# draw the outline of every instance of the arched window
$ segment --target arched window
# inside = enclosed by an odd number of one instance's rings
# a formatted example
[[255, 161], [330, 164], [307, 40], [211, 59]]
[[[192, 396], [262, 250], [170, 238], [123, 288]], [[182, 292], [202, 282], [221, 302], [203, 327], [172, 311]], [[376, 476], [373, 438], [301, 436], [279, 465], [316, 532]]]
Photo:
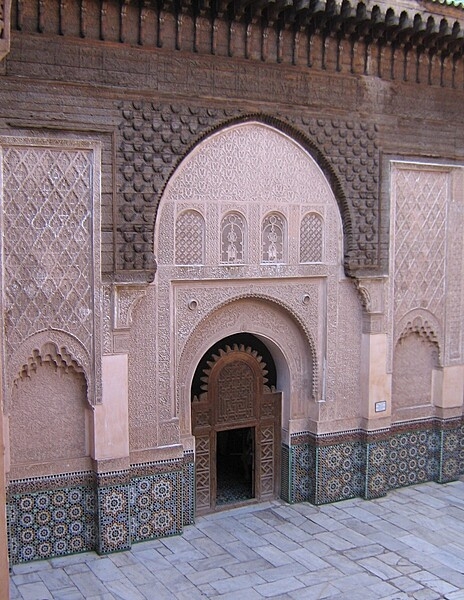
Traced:
[[221, 262], [225, 264], [243, 264], [246, 260], [245, 234], [246, 230], [245, 218], [241, 214], [233, 212], [228, 214], [222, 219], [221, 226]]
[[300, 263], [319, 263], [323, 261], [323, 219], [318, 213], [309, 213], [302, 219], [300, 227]]
[[205, 225], [202, 215], [196, 211], [190, 210], [180, 214], [177, 218], [176, 222], [175, 237], [175, 262], [179, 265], [200, 265], [205, 263], [204, 255]]
[[285, 254], [286, 238], [286, 223], [284, 217], [277, 213], [271, 213], [264, 218], [262, 225], [262, 263], [284, 263], [286, 258]]

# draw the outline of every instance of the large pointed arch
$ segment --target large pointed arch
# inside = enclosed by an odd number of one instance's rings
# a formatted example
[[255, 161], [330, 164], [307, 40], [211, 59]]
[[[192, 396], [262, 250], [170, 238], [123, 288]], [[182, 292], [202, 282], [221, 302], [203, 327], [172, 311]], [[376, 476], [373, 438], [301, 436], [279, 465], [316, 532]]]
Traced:
[[[313, 161], [329, 185], [337, 204], [342, 223], [344, 256], [343, 260], [345, 272], [349, 276], [349, 252], [354, 247], [353, 234], [353, 217], [342, 181], [329, 160], [314, 140], [297, 128], [287, 122], [263, 113], [251, 113], [240, 117], [235, 117], [221, 123], [209, 129], [189, 146], [188, 150], [176, 163], [160, 191], [160, 201], [157, 205], [155, 214], [154, 235], [155, 258], [158, 263], [158, 256], [156, 252], [157, 227], [160, 211], [166, 191], [177, 177], [183, 165], [189, 161], [194, 154], [212, 138], [221, 133], [246, 124], [254, 124], [268, 127], [284, 136], [307, 153], [309, 160]], [[287, 157], [282, 156], [283, 161]]]

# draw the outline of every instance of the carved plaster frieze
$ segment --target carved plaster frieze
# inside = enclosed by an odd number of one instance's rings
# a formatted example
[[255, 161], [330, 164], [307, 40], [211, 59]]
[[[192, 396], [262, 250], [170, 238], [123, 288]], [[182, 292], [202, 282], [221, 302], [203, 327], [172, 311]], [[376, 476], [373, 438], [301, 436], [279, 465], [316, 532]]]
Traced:
[[179, 443], [180, 435], [180, 431], [178, 418], [173, 420], [161, 422], [159, 425], [159, 435], [158, 440], [159, 446], [170, 446], [175, 445]]
[[133, 321], [133, 314], [138, 304], [147, 294], [146, 286], [134, 285], [114, 285], [114, 329], [118, 330], [125, 329], [130, 329]]
[[242, 299], [253, 298], [266, 301], [278, 305], [295, 320], [304, 332], [311, 350], [313, 369], [313, 395], [317, 397], [318, 379], [318, 366], [320, 362], [317, 349], [322, 347], [322, 341], [324, 334], [320, 317], [324, 310], [323, 303], [323, 290], [325, 286], [325, 280], [316, 278], [298, 282], [291, 280], [242, 282], [238, 281], [233, 285], [228, 286], [211, 282], [204, 282], [200, 285], [192, 286], [177, 283], [174, 287], [175, 293], [177, 332], [176, 340], [177, 352], [179, 356], [183, 353], [187, 340], [204, 319], [208, 319], [212, 311]]
[[391, 187], [392, 193], [391, 214], [392, 258], [389, 296], [391, 300], [390, 317], [393, 328], [393, 341], [391, 352], [399, 339], [412, 332], [422, 336], [439, 345], [440, 365], [461, 364], [464, 330], [462, 317], [464, 306], [463, 284], [464, 260], [464, 244], [462, 234], [464, 223], [464, 170], [462, 166], [414, 161], [391, 161]]
[[113, 353], [113, 348], [112, 329], [113, 323], [112, 316], [113, 312], [112, 307], [113, 302], [112, 285], [104, 285], [102, 288], [102, 347], [103, 353], [107, 355]]

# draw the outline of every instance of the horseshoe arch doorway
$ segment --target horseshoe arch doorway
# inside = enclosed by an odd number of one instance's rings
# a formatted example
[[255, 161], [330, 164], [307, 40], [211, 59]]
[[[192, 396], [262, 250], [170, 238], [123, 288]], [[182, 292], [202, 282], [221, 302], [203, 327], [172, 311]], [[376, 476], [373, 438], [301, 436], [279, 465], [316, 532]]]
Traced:
[[191, 402], [192, 416], [192, 432], [195, 438], [195, 466], [196, 514], [201, 515], [251, 502], [265, 501], [278, 496], [280, 491], [281, 402], [282, 394], [276, 390], [276, 366], [266, 345], [255, 336], [244, 333], [225, 338], [209, 349], [198, 364], [192, 384]]

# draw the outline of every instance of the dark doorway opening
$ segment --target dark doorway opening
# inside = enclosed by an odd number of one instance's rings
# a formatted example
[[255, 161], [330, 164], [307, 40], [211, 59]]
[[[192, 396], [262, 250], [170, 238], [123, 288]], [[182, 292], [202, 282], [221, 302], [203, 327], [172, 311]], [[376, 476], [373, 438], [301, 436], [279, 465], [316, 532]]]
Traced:
[[217, 476], [216, 505], [221, 505], [239, 503], [255, 497], [255, 427], [246, 427], [248, 428], [233, 429], [217, 432]]

